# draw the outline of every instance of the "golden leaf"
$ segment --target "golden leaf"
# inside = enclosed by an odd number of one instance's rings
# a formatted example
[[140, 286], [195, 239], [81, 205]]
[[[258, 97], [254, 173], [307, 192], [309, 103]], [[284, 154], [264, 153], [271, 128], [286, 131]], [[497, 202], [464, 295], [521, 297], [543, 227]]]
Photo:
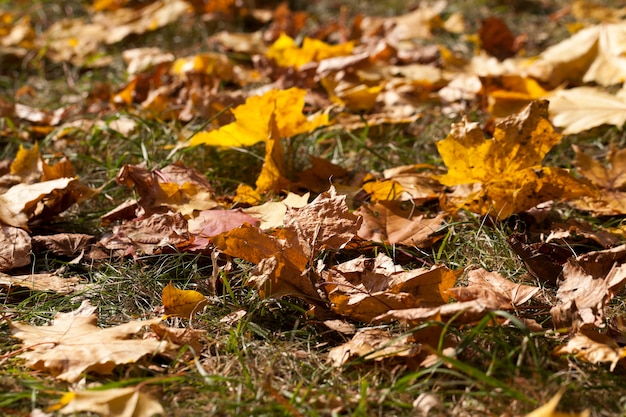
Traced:
[[441, 183], [448, 186], [462, 185], [444, 200], [444, 206], [452, 210], [463, 208], [482, 214], [490, 214], [502, 219], [516, 213], [530, 208], [544, 201], [562, 198], [571, 198], [593, 193], [592, 188], [572, 177], [567, 170], [540, 166], [543, 158], [552, 147], [560, 142], [562, 136], [555, 131], [547, 119], [548, 101], [533, 101], [521, 113], [507, 118], [496, 125], [493, 139], [486, 139], [477, 123], [471, 123], [465, 118], [463, 122], [454, 125], [450, 134], [443, 140], [436, 142], [439, 152], [448, 169], [448, 173], [437, 178]]
[[302, 44], [302, 47], [298, 47], [295, 41], [290, 37], [283, 33], [270, 47], [266, 53], [267, 57], [275, 60], [279, 66], [288, 67], [293, 66], [298, 68], [307, 63], [334, 57], [350, 55], [354, 46], [352, 42], [336, 45], [331, 45], [319, 40], [305, 37]]
[[162, 301], [166, 315], [180, 317], [188, 319], [196, 312], [202, 309], [207, 303], [207, 298], [200, 293], [194, 290], [178, 290], [170, 281], [168, 285], [162, 289]]
[[[248, 98], [244, 104], [231, 110], [237, 121], [224, 126], [217, 130], [205, 132], [200, 132], [193, 136], [190, 141], [191, 146], [202, 144], [210, 146], [220, 146], [224, 147], [237, 146], [250, 146], [263, 141], [267, 141], [271, 137], [275, 139], [293, 136], [297, 134], [311, 131], [328, 123], [328, 115], [319, 115], [309, 120], [302, 112], [306, 90], [293, 88], [286, 90], [271, 90], [261, 96], [255, 96]], [[275, 131], [272, 126], [272, 120], [275, 124]]]

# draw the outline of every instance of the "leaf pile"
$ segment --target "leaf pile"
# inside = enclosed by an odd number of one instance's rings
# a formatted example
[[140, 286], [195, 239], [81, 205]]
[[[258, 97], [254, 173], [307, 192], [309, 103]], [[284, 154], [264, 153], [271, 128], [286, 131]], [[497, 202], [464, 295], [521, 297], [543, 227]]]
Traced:
[[[533, 331], [559, 338], [555, 356], [571, 354], [590, 363], [609, 363], [610, 371], [624, 365], [624, 349], [606, 329], [608, 307], [626, 286], [626, 250], [623, 227], [606, 227], [574, 218], [602, 218], [604, 224], [621, 224], [626, 213], [626, 154], [612, 142], [605, 151], [605, 162], [586, 152], [587, 142], [573, 144], [574, 161], [547, 159], [567, 136], [605, 125], [624, 126], [626, 63], [625, 14], [586, 27], [532, 57], [523, 56], [524, 36], [516, 36], [496, 17], [487, 18], [474, 36], [468, 33], [462, 15], [446, 13], [447, 2], [423, 3], [413, 11], [394, 17], [357, 16], [350, 22], [342, 19], [314, 29], [306, 25], [307, 14], [290, 10], [285, 4], [267, 9], [233, 1], [98, 1], [87, 7], [84, 16], [59, 20], [43, 30], [17, 11], [2, 12], [0, 57], [34, 69], [38, 60], [83, 71], [114, 66], [113, 50], [131, 37], [200, 18], [203, 22], [253, 21], [256, 31], [214, 33], [206, 40], [211, 50], [193, 54], [150, 47], [123, 50], [126, 80], [119, 84], [98, 86], [56, 108], [38, 108], [20, 102], [38, 94], [28, 84], [10, 96], [0, 95], [0, 141], [18, 140], [20, 149], [0, 165], [0, 286], [10, 304], [16, 287], [67, 294], [80, 288], [81, 276], [61, 277], [49, 271], [34, 271], [33, 255], [53, 256], [77, 267], [92, 268], [130, 258], [141, 264], [146, 256], [195, 255], [212, 259], [211, 294], [163, 285], [162, 306], [152, 306], [166, 316], [100, 328], [89, 301], [70, 313], [58, 313], [48, 327], [9, 320], [12, 334], [24, 344], [19, 354], [26, 366], [71, 383], [95, 374], [110, 374], [120, 366], [157, 357], [174, 357], [185, 344], [199, 356], [208, 337], [203, 329], [183, 328], [182, 319], [193, 324], [243, 264], [250, 266], [244, 282], [263, 299], [295, 297], [308, 307], [306, 318], [352, 338], [327, 350], [328, 360], [336, 368], [369, 360], [417, 369], [444, 363], [457, 368], [462, 347], [446, 326], [462, 329], [503, 310]], [[297, 143], [333, 141], [346, 131], [355, 137], [376, 127], [420, 125], [426, 106], [436, 106], [452, 118], [464, 109], [478, 109], [490, 118], [483, 126], [466, 115], [451, 125], [446, 138], [431, 138], [442, 163], [389, 166], [384, 172], [358, 172], [331, 159], [311, 154], [307, 170], [292, 161]], [[73, 147], [81, 134], [104, 135], [112, 144], [144, 128], [140, 119], [177, 127], [178, 137], [167, 138], [168, 158], [158, 165], [123, 160], [101, 186], [89, 185], [75, 172]], [[478, 267], [474, 264], [448, 266], [441, 256], [455, 223], [474, 218], [506, 231], [511, 248], [529, 273], [522, 277]], [[66, 394], [54, 408], [66, 413], [90, 411], [106, 415], [150, 415], [163, 412], [161, 405], [135, 387], [109, 389], [104, 396], [81, 390]], [[231, 194], [222, 194], [205, 174], [210, 168], [197, 154], [220, 156], [233, 149], [264, 147], [261, 171], [241, 166], [248, 179]], [[95, 234], [68, 233], [57, 228], [92, 199], [108, 202]], [[435, 31], [458, 39], [463, 33], [476, 40], [476, 50], [465, 56], [433, 41]], [[380, 327], [399, 322], [411, 329], [398, 338]], [[113, 190], [127, 199], [122, 204], [105, 194]], [[433, 322], [446, 324], [423, 331], [423, 326]], [[149, 326], [142, 339], [130, 338]], [[558, 396], [544, 408], [554, 410]], [[493, 320], [494, 325], [508, 326], [510, 322]]]

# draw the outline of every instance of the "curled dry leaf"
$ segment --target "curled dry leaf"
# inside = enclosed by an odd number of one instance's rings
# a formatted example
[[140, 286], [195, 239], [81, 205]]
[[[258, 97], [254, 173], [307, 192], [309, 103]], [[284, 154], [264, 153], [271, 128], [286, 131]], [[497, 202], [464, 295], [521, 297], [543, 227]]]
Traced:
[[556, 328], [569, 328], [574, 332], [604, 325], [605, 305], [626, 285], [626, 244], [611, 249], [587, 253], [568, 260], [564, 266], [557, 293], [558, 304], [551, 309], [552, 318]]
[[344, 247], [349, 241], [355, 237], [363, 219], [351, 213], [346, 203], [346, 196], [338, 194], [333, 186], [326, 192], [322, 193], [311, 203], [299, 208], [288, 208], [284, 220], [285, 228], [293, 231], [298, 237], [301, 246], [306, 249], [307, 256], [315, 257], [321, 250], [326, 249], [336, 251]]
[[[172, 210], [189, 217], [196, 211], [207, 210], [217, 207], [218, 203], [213, 199], [213, 188], [204, 175], [192, 168], [186, 166], [179, 161], [162, 169], [151, 171], [143, 167], [135, 165], [124, 165], [116, 177], [116, 182], [135, 189], [140, 197], [138, 204], [141, 209], [135, 215], [143, 215]], [[115, 210], [111, 213], [107, 214], [103, 218], [109, 221], [119, 218], [120, 210]], [[126, 210], [122, 210], [122, 214], [128, 213]]]
[[531, 299], [541, 288], [538, 287], [515, 283], [505, 278], [499, 272], [490, 272], [482, 268], [473, 270], [468, 273], [468, 286], [464, 287], [449, 288], [448, 292], [458, 301], [467, 301], [474, 300], [493, 299], [497, 300], [500, 309], [509, 309], [524, 303]]
[[616, 341], [606, 335], [595, 332], [588, 332], [584, 333], [578, 333], [570, 337], [566, 344], [558, 347], [554, 351], [554, 355], [574, 355], [579, 359], [595, 364], [609, 362], [610, 364], [610, 371], [614, 371], [617, 364], [620, 360], [626, 357], [626, 348], [619, 346]]
[[96, 325], [97, 317], [94, 313], [95, 309], [88, 301], [84, 301], [77, 310], [67, 313], [58, 313], [50, 326], [35, 326], [18, 322], [9, 322], [14, 337], [23, 340], [25, 351], [18, 356], [26, 360], [26, 365], [36, 370], [49, 372], [59, 379], [70, 382], [77, 382], [85, 371], [109, 375], [117, 365], [135, 362], [144, 356], [156, 354], [178, 348], [172, 343], [167, 341], [149, 340], [134, 340], [129, 338], [143, 328], [161, 322], [160, 318], [142, 321], [133, 321], [109, 328], [101, 328]]
[[408, 309], [420, 306], [432, 306], [444, 304], [448, 299], [446, 291], [455, 285], [458, 273], [441, 266], [430, 269], [423, 268], [409, 271], [404, 271], [401, 266], [394, 264], [392, 259], [383, 254], [379, 254], [375, 259], [360, 257], [333, 267], [326, 271], [321, 272], [324, 279], [324, 287], [332, 304], [333, 311], [353, 319], [367, 322], [380, 315], [392, 310]]
[[358, 232], [359, 237], [368, 240], [390, 244], [402, 244], [423, 248], [431, 246], [435, 240], [434, 235], [442, 225], [447, 214], [441, 213], [431, 218], [424, 213], [420, 212], [413, 201], [381, 201], [375, 204], [363, 204], [354, 213], [363, 217], [363, 222]]
[[[31, 258], [32, 243], [31, 238], [27, 232], [21, 228], [5, 225], [0, 223], [0, 271], [7, 271], [22, 266], [30, 264]], [[0, 221], [3, 219], [1, 210], [4, 210], [0, 203]]]
[[621, 149], [611, 148], [608, 153], [606, 159], [607, 165], [602, 164], [601, 162], [594, 159], [577, 146], [573, 146], [576, 153], [576, 167], [580, 174], [591, 181], [599, 190], [600, 192], [595, 195], [589, 196], [584, 196], [573, 202], [577, 208], [590, 211], [599, 215], [617, 215], [626, 214], [626, 149]]
[[380, 329], [367, 329], [358, 332], [349, 342], [334, 348], [329, 351], [328, 358], [332, 365], [338, 367], [342, 366], [350, 360], [360, 357], [367, 360], [375, 360], [379, 361], [391, 357], [410, 357], [418, 355], [421, 350], [419, 344], [412, 344], [409, 335], [398, 337], [394, 337], [387, 331]]

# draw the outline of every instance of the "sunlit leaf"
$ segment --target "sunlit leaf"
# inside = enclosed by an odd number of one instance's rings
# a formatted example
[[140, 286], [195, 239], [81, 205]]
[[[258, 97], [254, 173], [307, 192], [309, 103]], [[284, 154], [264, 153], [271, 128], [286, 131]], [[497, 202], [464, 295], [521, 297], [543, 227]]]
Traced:
[[283, 33], [270, 47], [266, 53], [267, 57], [275, 60], [278, 65], [287, 67], [292, 66], [298, 68], [307, 63], [334, 57], [349, 55], [354, 47], [352, 42], [336, 45], [331, 45], [319, 40], [305, 37], [302, 43], [302, 47], [298, 47], [295, 41], [290, 37]]
[[[275, 140], [311, 131], [317, 128], [328, 124], [328, 115], [319, 115], [311, 119], [302, 114], [306, 91], [298, 88], [292, 88], [287, 90], [271, 90], [261, 96], [254, 96], [247, 99], [245, 104], [231, 110], [237, 121], [213, 131], [196, 133], [191, 139], [190, 146], [201, 144], [226, 147], [233, 146], [250, 146], [260, 142], [267, 141], [271, 138]], [[271, 125], [275, 123], [275, 131]]]
[[465, 208], [483, 214], [490, 214], [499, 218], [504, 218], [548, 200], [575, 197], [594, 192], [589, 186], [576, 180], [564, 169], [542, 166], [542, 161], [547, 152], [561, 140], [561, 135], [555, 132], [547, 118], [548, 101], [534, 101], [523, 111], [517, 115], [509, 117], [496, 125], [493, 139], [486, 139], [477, 123], [471, 123], [466, 119], [462, 122], [454, 125], [448, 137], [436, 143], [440, 154], [448, 169], [448, 173], [439, 177], [441, 183], [448, 186], [459, 186], [447, 198], [447, 204], [451, 208]]
[[169, 316], [175, 316], [190, 319], [193, 314], [201, 310], [207, 303], [207, 298], [202, 294], [194, 290], [180, 290], [173, 285], [171, 280], [168, 285], [163, 288], [162, 295], [162, 302], [165, 309], [165, 314]]

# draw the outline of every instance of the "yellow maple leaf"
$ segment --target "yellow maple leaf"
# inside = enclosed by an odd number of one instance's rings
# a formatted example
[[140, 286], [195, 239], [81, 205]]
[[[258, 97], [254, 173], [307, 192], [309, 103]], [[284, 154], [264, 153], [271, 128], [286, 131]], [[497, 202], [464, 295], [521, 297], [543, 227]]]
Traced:
[[194, 313], [202, 309], [207, 303], [207, 298], [202, 294], [194, 290], [178, 290], [171, 282], [162, 290], [162, 302], [167, 316], [175, 316], [189, 319]]
[[[248, 98], [244, 104], [231, 110], [237, 121], [224, 126], [217, 130], [205, 132], [199, 132], [190, 139], [190, 146], [201, 145], [228, 147], [233, 146], [250, 146], [269, 139], [272, 134], [274, 139], [291, 136], [310, 131], [329, 123], [327, 115], [319, 115], [309, 119], [302, 113], [306, 91], [298, 88], [292, 88], [287, 90], [279, 90], [273, 89], [262, 95]], [[271, 125], [271, 120], [276, 124], [275, 131]]]
[[302, 44], [299, 48], [294, 39], [283, 33], [270, 47], [266, 53], [267, 57], [275, 60], [278, 65], [284, 67], [289, 67], [293, 66], [298, 68], [307, 63], [334, 57], [350, 55], [354, 46], [353, 42], [348, 42], [337, 45], [331, 45], [319, 40], [305, 37]]
[[38, 143], [36, 143], [31, 149], [24, 148], [21, 144], [15, 158], [10, 165], [10, 172], [21, 177], [23, 179], [34, 177], [39, 177], [41, 173], [41, 161], [40, 151]]
[[486, 139], [477, 123], [471, 123], [466, 119], [462, 122], [454, 125], [450, 134], [443, 140], [436, 142], [439, 152], [448, 169], [448, 173], [438, 177], [439, 181], [446, 186], [459, 186], [443, 203], [449, 209], [465, 208], [481, 214], [491, 214], [501, 219], [530, 208], [544, 201], [562, 198], [571, 198], [593, 193], [592, 189], [584, 183], [577, 181], [564, 169], [541, 166], [543, 158], [552, 147], [560, 142], [562, 136], [555, 131], [547, 118], [548, 101], [532, 101], [521, 113], [507, 118], [496, 125], [493, 139]]

